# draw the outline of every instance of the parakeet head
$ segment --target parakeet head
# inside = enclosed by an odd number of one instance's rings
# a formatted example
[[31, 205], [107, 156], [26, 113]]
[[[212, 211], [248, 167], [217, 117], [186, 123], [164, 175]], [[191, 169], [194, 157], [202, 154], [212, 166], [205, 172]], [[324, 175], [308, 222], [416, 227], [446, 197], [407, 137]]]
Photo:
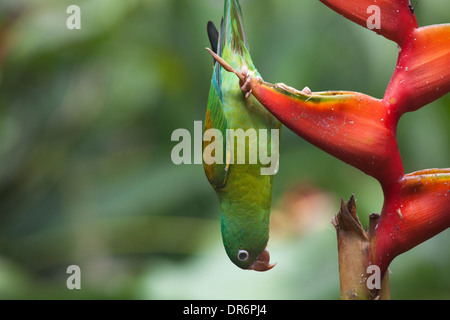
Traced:
[[[272, 269], [276, 264], [270, 264], [270, 255], [266, 248], [269, 236], [268, 223], [265, 221], [256, 221], [245, 216], [222, 213], [221, 218], [221, 223], [223, 243], [227, 254], [233, 263], [240, 268], [245, 269], [259, 271], [266, 271]], [[268, 214], [263, 216], [268, 218]]]

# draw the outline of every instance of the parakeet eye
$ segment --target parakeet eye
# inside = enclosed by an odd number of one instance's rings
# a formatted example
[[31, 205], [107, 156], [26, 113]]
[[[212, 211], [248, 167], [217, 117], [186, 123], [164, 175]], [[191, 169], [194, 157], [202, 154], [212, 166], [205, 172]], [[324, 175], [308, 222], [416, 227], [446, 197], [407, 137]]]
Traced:
[[239, 250], [237, 255], [239, 260], [242, 261], [246, 261], [249, 257], [249, 253], [245, 250]]

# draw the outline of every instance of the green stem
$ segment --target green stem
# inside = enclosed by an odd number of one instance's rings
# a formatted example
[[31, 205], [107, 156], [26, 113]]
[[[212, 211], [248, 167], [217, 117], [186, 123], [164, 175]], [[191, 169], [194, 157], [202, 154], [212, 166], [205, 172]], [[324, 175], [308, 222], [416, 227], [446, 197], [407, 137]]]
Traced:
[[[360, 222], [356, 212], [356, 207], [353, 195], [347, 203], [342, 202], [338, 215], [333, 218], [332, 223], [336, 229], [337, 235], [341, 297], [344, 300], [376, 300], [381, 299], [386, 300], [390, 299], [389, 281], [387, 273], [382, 279], [373, 278], [382, 274], [375, 271], [372, 273], [369, 268], [369, 264], [371, 251], [370, 238], [370, 234], [365, 231]], [[371, 225], [374, 220], [372, 218]]]

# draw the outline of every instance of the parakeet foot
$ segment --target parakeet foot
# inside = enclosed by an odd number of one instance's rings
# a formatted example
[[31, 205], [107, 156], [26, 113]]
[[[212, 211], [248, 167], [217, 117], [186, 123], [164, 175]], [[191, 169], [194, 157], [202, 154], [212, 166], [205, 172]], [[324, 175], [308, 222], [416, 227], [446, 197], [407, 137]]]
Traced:
[[240, 81], [241, 89], [245, 95], [246, 100], [248, 98], [249, 98], [252, 92], [251, 86], [250, 86], [252, 78], [250, 73], [247, 67], [245, 66], [244, 66], [241, 71], [241, 75], [242, 74], [245, 81]]
[[306, 86], [300, 91], [283, 83], [277, 83], [276, 86], [285, 90], [291, 92], [298, 94], [311, 95], [313, 94], [310, 88]]

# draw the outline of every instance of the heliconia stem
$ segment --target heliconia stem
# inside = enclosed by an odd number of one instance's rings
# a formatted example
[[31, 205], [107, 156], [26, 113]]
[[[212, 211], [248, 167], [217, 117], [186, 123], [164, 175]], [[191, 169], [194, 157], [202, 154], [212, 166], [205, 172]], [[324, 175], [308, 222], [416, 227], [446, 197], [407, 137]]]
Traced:
[[[353, 195], [348, 202], [341, 201], [341, 208], [338, 214], [332, 218], [332, 223], [336, 230], [338, 249], [340, 286], [341, 290], [341, 299], [347, 300], [354, 299], [362, 300], [371, 299], [380, 299], [385, 300], [390, 299], [389, 278], [386, 272], [380, 279], [380, 286], [368, 286], [369, 276], [371, 270], [369, 263], [371, 256], [371, 245], [370, 238], [372, 231], [366, 231], [361, 224], [357, 213], [355, 199]], [[375, 222], [372, 218], [371, 222]]]

